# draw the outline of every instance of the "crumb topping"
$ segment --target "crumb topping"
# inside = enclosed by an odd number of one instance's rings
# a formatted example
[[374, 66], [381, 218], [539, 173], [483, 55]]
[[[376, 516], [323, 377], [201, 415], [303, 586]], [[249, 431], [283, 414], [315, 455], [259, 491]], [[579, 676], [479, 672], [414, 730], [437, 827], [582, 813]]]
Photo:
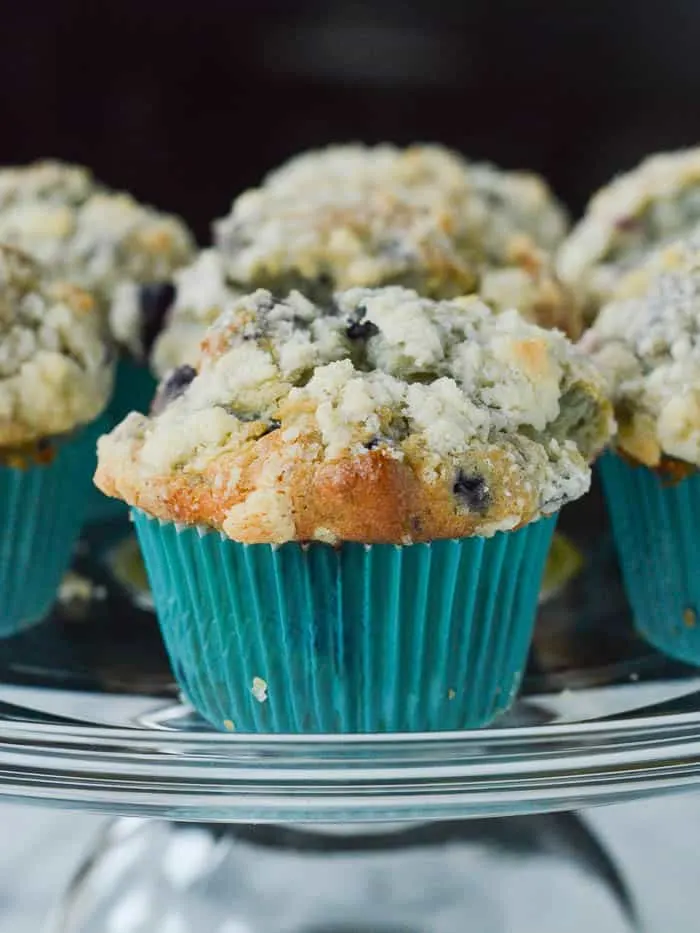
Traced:
[[79, 167], [50, 161], [27, 166], [0, 169], [0, 242], [23, 250], [42, 263], [49, 274], [59, 279], [69, 280], [91, 292], [104, 309], [110, 310], [110, 325], [117, 340], [134, 351], [142, 341], [140, 330], [143, 317], [138, 286], [170, 281], [173, 271], [189, 261], [193, 251], [193, 239], [181, 219], [139, 203], [129, 195], [110, 191], [97, 183], [88, 171]]
[[337, 294], [332, 305], [321, 310], [296, 291], [282, 301], [262, 289], [234, 300], [209, 329], [195, 368], [186, 364], [163, 381], [152, 417], [133, 415], [100, 442], [100, 466], [120, 470], [128, 460], [136, 487], [170, 476], [210, 477], [222, 496], [235, 487], [241, 494], [247, 482], [231, 462], [246, 463], [262, 450], [253, 487], [223, 512], [217, 527], [236, 540], [251, 517], [268, 523], [266, 532], [275, 542], [295, 538], [294, 504], [285, 492], [285, 475], [296, 465], [349, 465], [360, 472], [377, 458], [403, 466], [426, 488], [448, 488], [450, 509], [471, 513], [476, 534], [489, 534], [555, 511], [587, 490], [590, 478], [589, 461], [603, 445], [611, 429], [611, 412], [599, 376], [562, 334], [529, 324], [514, 311], [497, 315], [475, 297], [436, 302], [400, 286], [377, 289], [356, 288]]
[[[533, 321], [547, 315], [557, 323], [558, 306], [567, 302], [550, 271], [548, 257], [565, 235], [566, 221], [563, 211], [539, 176], [523, 172], [507, 172], [489, 165], [472, 163], [439, 146], [414, 146], [403, 150], [387, 145], [372, 147], [347, 145], [301, 154], [268, 176], [260, 187], [246, 192], [234, 201], [230, 214], [215, 225], [215, 238], [231, 281], [240, 288], [265, 287], [281, 296], [296, 287], [314, 300], [325, 301], [336, 290], [401, 283], [429, 297], [448, 298], [487, 288], [485, 298], [499, 310], [515, 306]], [[502, 279], [493, 272], [513, 271]]]
[[4, 209], [12, 204], [39, 201], [50, 203], [77, 205], [84, 202], [95, 187], [95, 181], [88, 169], [54, 160], [44, 160], [25, 166], [21, 166], [0, 168], [0, 209]]
[[634, 169], [618, 176], [594, 195], [583, 218], [574, 228], [560, 249], [557, 262], [558, 271], [562, 279], [583, 293], [588, 300], [590, 313], [594, 314], [601, 304], [612, 297], [621, 278], [645, 262], [650, 252], [688, 235], [700, 227], [700, 147], [672, 152], [656, 154], [646, 159]]
[[112, 386], [113, 368], [100, 317], [91, 296], [77, 287], [46, 278], [32, 259], [13, 249], [0, 246], [0, 447], [15, 447], [73, 430], [76, 426], [93, 420], [105, 407]]
[[645, 274], [646, 290], [638, 296], [616, 300], [604, 306], [597, 320], [582, 342], [583, 347], [607, 379], [618, 422], [617, 446], [635, 460], [653, 467], [659, 465], [663, 457], [675, 458], [700, 467], [700, 253], [697, 242], [678, 242], [658, 253]]

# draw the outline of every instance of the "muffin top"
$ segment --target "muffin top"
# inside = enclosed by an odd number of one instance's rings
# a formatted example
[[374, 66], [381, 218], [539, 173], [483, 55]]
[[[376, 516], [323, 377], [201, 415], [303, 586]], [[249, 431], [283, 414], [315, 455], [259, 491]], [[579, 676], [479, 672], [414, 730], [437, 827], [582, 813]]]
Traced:
[[296, 291], [280, 301], [264, 289], [237, 299], [214, 323], [203, 340], [197, 366], [182, 365], [162, 382], [150, 417], [134, 413], [99, 443], [98, 487], [162, 519], [214, 528], [242, 542], [343, 541], [407, 543], [446, 537], [483, 536], [514, 528], [556, 510], [589, 488], [589, 461], [604, 444], [612, 428], [611, 407], [603, 392], [603, 380], [562, 334], [529, 324], [514, 311], [496, 315], [476, 297], [435, 302], [399, 286], [376, 289], [357, 288], [337, 294], [333, 305], [320, 309]]
[[77, 426], [93, 420], [106, 405], [112, 386], [113, 368], [101, 318], [90, 295], [76, 287], [47, 277], [33, 260], [12, 248], [0, 247], [0, 447], [4, 449], [21, 447], [45, 438], [71, 431]]
[[267, 177], [261, 187], [246, 192], [235, 200], [229, 215], [215, 225], [215, 241], [225, 260], [227, 277], [240, 288], [264, 287], [281, 296], [296, 287], [313, 300], [325, 302], [335, 290], [393, 284], [408, 286], [429, 297], [448, 298], [478, 291], [497, 309], [516, 307], [528, 318], [576, 333], [580, 322], [568, 295], [552, 274], [549, 256], [565, 235], [566, 215], [541, 178], [525, 172], [507, 172], [489, 165], [469, 163], [455, 153], [438, 146], [414, 146], [403, 150], [387, 145], [372, 147], [347, 145], [301, 154]]
[[635, 169], [617, 177], [592, 198], [581, 221], [576, 225], [560, 249], [556, 266], [561, 278], [577, 291], [590, 318], [594, 317], [602, 303], [614, 297], [619, 281], [645, 261], [650, 252], [690, 233], [700, 226], [700, 147], [676, 152], [657, 154], [646, 159]]
[[[194, 365], [198, 355], [200, 342], [210, 324], [245, 293], [227, 282], [223, 258], [217, 250], [207, 249], [202, 251], [192, 264], [174, 274], [173, 291], [165, 325], [157, 336], [150, 359], [153, 370], [160, 378], [176, 367], [186, 364]], [[527, 308], [537, 307], [537, 315], [542, 325], [552, 327], [562, 323], [559, 319], [569, 306], [558, 284], [548, 276], [513, 268], [487, 270], [481, 277], [479, 297], [495, 310], [513, 308], [524, 302]], [[124, 286], [118, 289], [115, 310], [124, 301], [134, 309], [133, 313], [138, 315], [139, 291]], [[574, 318], [569, 315], [566, 323], [571, 324]], [[326, 298], [323, 305], [328, 305], [330, 300]]]
[[96, 187], [96, 182], [88, 169], [54, 160], [43, 160], [24, 166], [6, 167], [0, 169], [0, 209], [4, 209], [12, 204], [35, 201], [51, 203], [79, 205], [85, 201]]
[[668, 460], [677, 460], [698, 467], [700, 462], [700, 250], [697, 243], [690, 241], [674, 244], [656, 256], [648, 275], [647, 290], [639, 296], [612, 301], [603, 307], [594, 325], [584, 336], [581, 345], [607, 379], [619, 429], [614, 443], [628, 458], [651, 467], [668, 467]]
[[227, 284], [222, 258], [214, 249], [205, 249], [199, 254], [192, 264], [176, 272], [174, 276], [174, 294], [165, 325], [156, 339], [151, 356], [151, 366], [158, 376], [163, 377], [170, 371], [185, 364], [195, 365], [199, 354], [199, 345], [209, 326], [241, 297], [241, 292]]
[[[112, 192], [97, 183], [86, 169], [45, 161], [28, 167], [0, 169], [0, 242], [22, 249], [41, 262], [50, 273], [90, 290], [104, 308], [111, 308], [110, 325], [117, 341], [135, 351], [143, 344], [143, 329], [153, 328], [153, 299], [148, 293], [149, 286], [170, 281], [174, 270], [189, 261], [194, 249], [192, 237], [182, 221], [138, 202], [127, 194]], [[120, 288], [135, 299], [130, 305], [123, 294], [116, 300]]]

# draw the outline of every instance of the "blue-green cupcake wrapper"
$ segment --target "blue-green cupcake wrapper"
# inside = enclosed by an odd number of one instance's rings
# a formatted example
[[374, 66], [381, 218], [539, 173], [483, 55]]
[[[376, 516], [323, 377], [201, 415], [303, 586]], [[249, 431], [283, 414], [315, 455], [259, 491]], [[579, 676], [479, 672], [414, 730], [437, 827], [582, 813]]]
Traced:
[[[146, 365], [122, 357], [118, 362], [112, 399], [99, 420], [99, 430], [97, 436], [109, 432], [132, 411], [147, 412], [156, 389], [156, 381]], [[119, 518], [126, 518], [128, 508], [122, 500], [106, 496], [93, 484], [90, 492], [85, 521], [89, 524], [109, 522]], [[90, 452], [93, 475], [97, 466], [96, 449]]]
[[638, 632], [661, 651], [688, 663], [700, 664], [700, 475], [692, 475], [673, 486], [651, 470], [641, 466], [631, 466], [612, 452], [601, 459], [601, 473], [625, 586]]
[[50, 610], [63, 576], [71, 561], [72, 553], [82, 525], [92, 482], [89, 452], [96, 442], [97, 426], [92, 425], [57, 445], [55, 457], [49, 465], [32, 465], [24, 469], [0, 466], [0, 637], [7, 637], [40, 621]]
[[237, 544], [218, 535], [159, 522], [136, 510], [135, 521], [163, 634], [175, 675], [190, 703], [217, 728], [260, 733], [359, 733], [451, 730], [480, 727], [511, 706], [524, 670], [536, 612], [539, 586], [556, 519], [547, 519], [489, 539], [448, 540], [405, 547], [347, 543], [336, 549], [323, 544], [271, 546]]

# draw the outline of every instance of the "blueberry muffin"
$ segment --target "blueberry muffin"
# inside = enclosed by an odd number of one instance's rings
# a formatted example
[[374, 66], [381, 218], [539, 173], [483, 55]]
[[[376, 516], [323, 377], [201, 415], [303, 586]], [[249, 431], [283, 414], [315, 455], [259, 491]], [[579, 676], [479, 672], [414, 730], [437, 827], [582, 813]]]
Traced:
[[96, 440], [95, 420], [106, 406], [112, 389], [114, 359], [96, 303], [88, 293], [45, 274], [33, 260], [12, 248], [0, 247], [0, 532], [2, 539], [0, 602], [0, 634], [6, 635], [41, 619], [51, 603], [70, 558], [90, 493], [90, 455]]
[[656, 154], [646, 159], [634, 169], [617, 177], [595, 194], [589, 203], [583, 218], [574, 228], [559, 250], [557, 265], [560, 278], [576, 291], [588, 319], [592, 321], [601, 306], [615, 296], [621, 283], [631, 275], [633, 284], [635, 271], [643, 265], [651, 253], [700, 228], [700, 147], [675, 152]]
[[603, 478], [627, 591], [639, 630], [657, 646], [683, 660], [700, 664], [700, 638], [694, 621], [700, 608], [700, 549], [697, 532], [700, 513], [700, 251], [693, 239], [671, 245], [657, 254], [637, 280], [638, 289], [646, 279], [647, 289], [634, 297], [614, 300], [603, 307], [593, 327], [585, 335], [581, 345], [607, 380], [618, 424], [612, 452], [602, 459]]
[[556, 326], [575, 336], [580, 328], [579, 312], [552, 272], [550, 257], [567, 232], [564, 212], [540, 177], [525, 172], [507, 172], [488, 165], [472, 163], [439, 146], [413, 146], [404, 150], [387, 145], [372, 147], [349, 145], [301, 154], [268, 176], [260, 187], [244, 193], [234, 201], [229, 216], [215, 224], [215, 242], [224, 259], [227, 276], [233, 286], [248, 290], [262, 286], [281, 296], [293, 288], [324, 304], [335, 290], [396, 284], [407, 286], [428, 297], [448, 298], [478, 291], [495, 309], [517, 307], [524, 316], [545, 326]]
[[[174, 296], [172, 273], [189, 260], [193, 252], [193, 240], [183, 222], [139, 203], [126, 194], [112, 192], [96, 181], [86, 168], [47, 160], [22, 167], [0, 169], [0, 242], [16, 246], [41, 261], [47, 272], [58, 279], [71, 282], [91, 292], [120, 352], [114, 395], [104, 415], [104, 431], [133, 409], [147, 410], [156, 385], [145, 363]], [[119, 515], [120, 510], [93, 489], [86, 520], [102, 521]]]
[[591, 461], [611, 431], [611, 411], [600, 377], [561, 333], [533, 326], [513, 311], [497, 315], [475, 297], [434, 302], [400, 286], [342, 291], [321, 309], [296, 291], [280, 300], [264, 289], [236, 299], [209, 328], [195, 366], [185, 364], [162, 381], [150, 418], [134, 413], [99, 443], [98, 486], [132, 504], [159, 618], [177, 677], [191, 703], [216, 726], [250, 731], [386, 731], [455, 728], [484, 724], [511, 704], [525, 662], [545, 558], [558, 509], [588, 490]]
[[150, 350], [172, 296], [171, 278], [173, 271], [188, 262], [193, 252], [193, 242], [189, 231], [179, 219], [140, 204], [128, 195], [110, 191], [98, 183], [85, 168], [53, 162], [41, 162], [24, 167], [0, 169], [0, 241], [24, 250], [43, 263], [45, 268], [59, 277], [91, 290], [109, 315], [113, 338], [134, 356], [141, 358]]

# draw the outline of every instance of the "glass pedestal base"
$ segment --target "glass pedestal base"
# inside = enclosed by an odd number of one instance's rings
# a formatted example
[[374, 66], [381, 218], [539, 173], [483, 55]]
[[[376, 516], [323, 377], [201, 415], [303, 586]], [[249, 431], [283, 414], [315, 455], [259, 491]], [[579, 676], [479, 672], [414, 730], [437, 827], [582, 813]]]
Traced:
[[74, 880], [50, 926], [51, 933], [441, 933], [468, 931], [478, 933], [625, 933], [639, 929], [633, 904], [617, 869], [580, 818], [570, 813], [540, 816], [396, 826], [370, 833], [336, 826], [329, 833], [294, 828], [165, 823], [127, 819], [114, 822]]

